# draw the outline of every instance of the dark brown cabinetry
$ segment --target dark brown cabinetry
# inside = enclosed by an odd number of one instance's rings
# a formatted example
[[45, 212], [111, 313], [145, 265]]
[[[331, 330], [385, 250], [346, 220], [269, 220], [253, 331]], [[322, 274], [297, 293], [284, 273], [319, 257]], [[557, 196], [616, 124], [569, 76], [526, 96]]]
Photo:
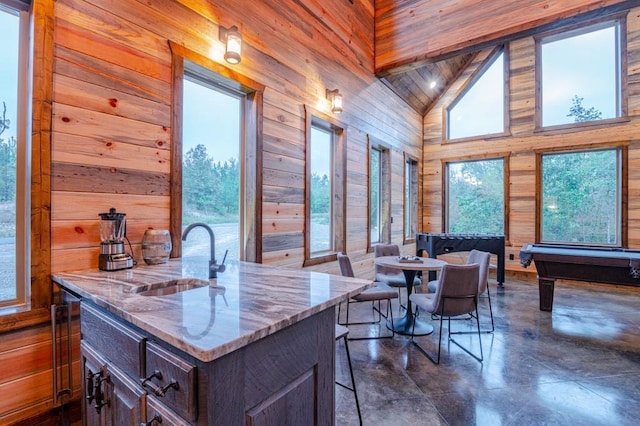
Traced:
[[203, 362], [175, 348], [95, 305], [83, 300], [81, 304], [81, 315], [84, 421], [86, 425], [233, 425], [330, 425], [334, 423], [334, 308], [329, 308], [210, 362]]

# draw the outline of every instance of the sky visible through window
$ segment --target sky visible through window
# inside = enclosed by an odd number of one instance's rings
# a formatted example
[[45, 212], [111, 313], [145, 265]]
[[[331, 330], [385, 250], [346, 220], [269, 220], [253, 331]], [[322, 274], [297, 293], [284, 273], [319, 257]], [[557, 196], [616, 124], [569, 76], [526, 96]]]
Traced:
[[203, 85], [184, 79], [184, 99], [188, 99], [188, 102], [184, 102], [183, 121], [183, 155], [200, 143], [207, 148], [207, 153], [214, 161], [223, 163], [231, 159], [239, 160], [240, 118], [239, 110], [240, 106], [239, 99], [212, 89], [207, 89]]
[[[0, 37], [3, 53], [0, 62], [0, 108], [2, 108], [2, 101], [6, 104], [7, 109], [6, 113], [6, 117], [11, 123], [10, 128], [3, 133], [2, 138], [6, 140], [12, 136], [16, 138], [17, 108], [17, 90], [16, 86], [18, 67], [18, 37], [19, 19], [17, 15], [10, 14], [0, 9]], [[0, 115], [2, 113], [2, 109], [0, 109]], [[10, 53], [15, 52], [15, 54]]]
[[602, 113], [602, 119], [617, 117], [616, 48], [616, 25], [599, 30], [555, 41], [542, 44], [542, 71], [543, 115], [542, 122], [543, 126], [559, 125], [574, 122], [574, 117], [567, 117], [574, 95], [583, 98], [582, 106], [587, 109], [593, 107]]
[[450, 110], [448, 116], [448, 138], [453, 139], [504, 132], [504, 53], [500, 53], [494, 61], [463, 95]]

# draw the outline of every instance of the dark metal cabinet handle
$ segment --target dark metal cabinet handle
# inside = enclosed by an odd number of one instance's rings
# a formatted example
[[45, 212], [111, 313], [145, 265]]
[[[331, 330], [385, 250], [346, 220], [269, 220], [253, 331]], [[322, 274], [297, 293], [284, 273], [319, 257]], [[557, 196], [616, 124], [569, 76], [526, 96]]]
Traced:
[[94, 377], [99, 374], [97, 373], [93, 373], [92, 371], [88, 369], [87, 371], [86, 384], [86, 399], [90, 405], [94, 398]]
[[155, 424], [162, 424], [163, 420], [161, 415], [160, 414], [156, 412], [153, 418], [147, 422], [144, 422], [139, 425], [142, 426], [152, 426]]
[[180, 388], [179, 384], [176, 380], [172, 379], [167, 385], [163, 386], [159, 386], [151, 381], [153, 378], [157, 378], [159, 380], [163, 380], [163, 375], [159, 370], [155, 370], [152, 374], [145, 378], [140, 378], [141, 386], [150, 388], [156, 396], [160, 397], [164, 397], [167, 391], [172, 388], [176, 390]]
[[95, 388], [94, 387], [95, 403], [94, 407], [99, 415], [100, 411], [101, 413], [101, 408], [106, 405], [109, 405], [109, 400], [104, 398], [104, 393], [102, 389], [102, 383], [108, 379], [107, 377], [103, 377], [97, 374], [94, 382]]

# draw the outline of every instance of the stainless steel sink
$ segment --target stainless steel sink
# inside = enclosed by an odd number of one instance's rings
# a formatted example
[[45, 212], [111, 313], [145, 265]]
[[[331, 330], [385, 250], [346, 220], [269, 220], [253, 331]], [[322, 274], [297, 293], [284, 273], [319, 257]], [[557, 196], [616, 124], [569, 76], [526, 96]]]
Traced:
[[198, 288], [210, 285], [208, 281], [192, 278], [184, 278], [182, 279], [178, 279], [165, 281], [154, 283], [136, 288], [133, 292], [143, 296], [161, 296], [173, 294]]

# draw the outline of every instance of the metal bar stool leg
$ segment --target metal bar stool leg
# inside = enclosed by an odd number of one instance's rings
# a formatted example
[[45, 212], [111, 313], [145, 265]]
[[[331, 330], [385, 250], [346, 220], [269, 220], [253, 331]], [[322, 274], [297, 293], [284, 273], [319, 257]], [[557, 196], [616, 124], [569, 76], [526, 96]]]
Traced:
[[356, 387], [350, 355], [348, 343], [348, 338], [347, 338], [349, 330], [345, 327], [336, 324], [336, 341], [343, 339], [348, 363], [351, 382], [351, 387], [337, 381], [336, 380], [336, 384], [344, 388], [353, 392], [356, 404], [359, 421], [360, 426], [362, 426], [362, 419], [360, 406], [357, 392]]

